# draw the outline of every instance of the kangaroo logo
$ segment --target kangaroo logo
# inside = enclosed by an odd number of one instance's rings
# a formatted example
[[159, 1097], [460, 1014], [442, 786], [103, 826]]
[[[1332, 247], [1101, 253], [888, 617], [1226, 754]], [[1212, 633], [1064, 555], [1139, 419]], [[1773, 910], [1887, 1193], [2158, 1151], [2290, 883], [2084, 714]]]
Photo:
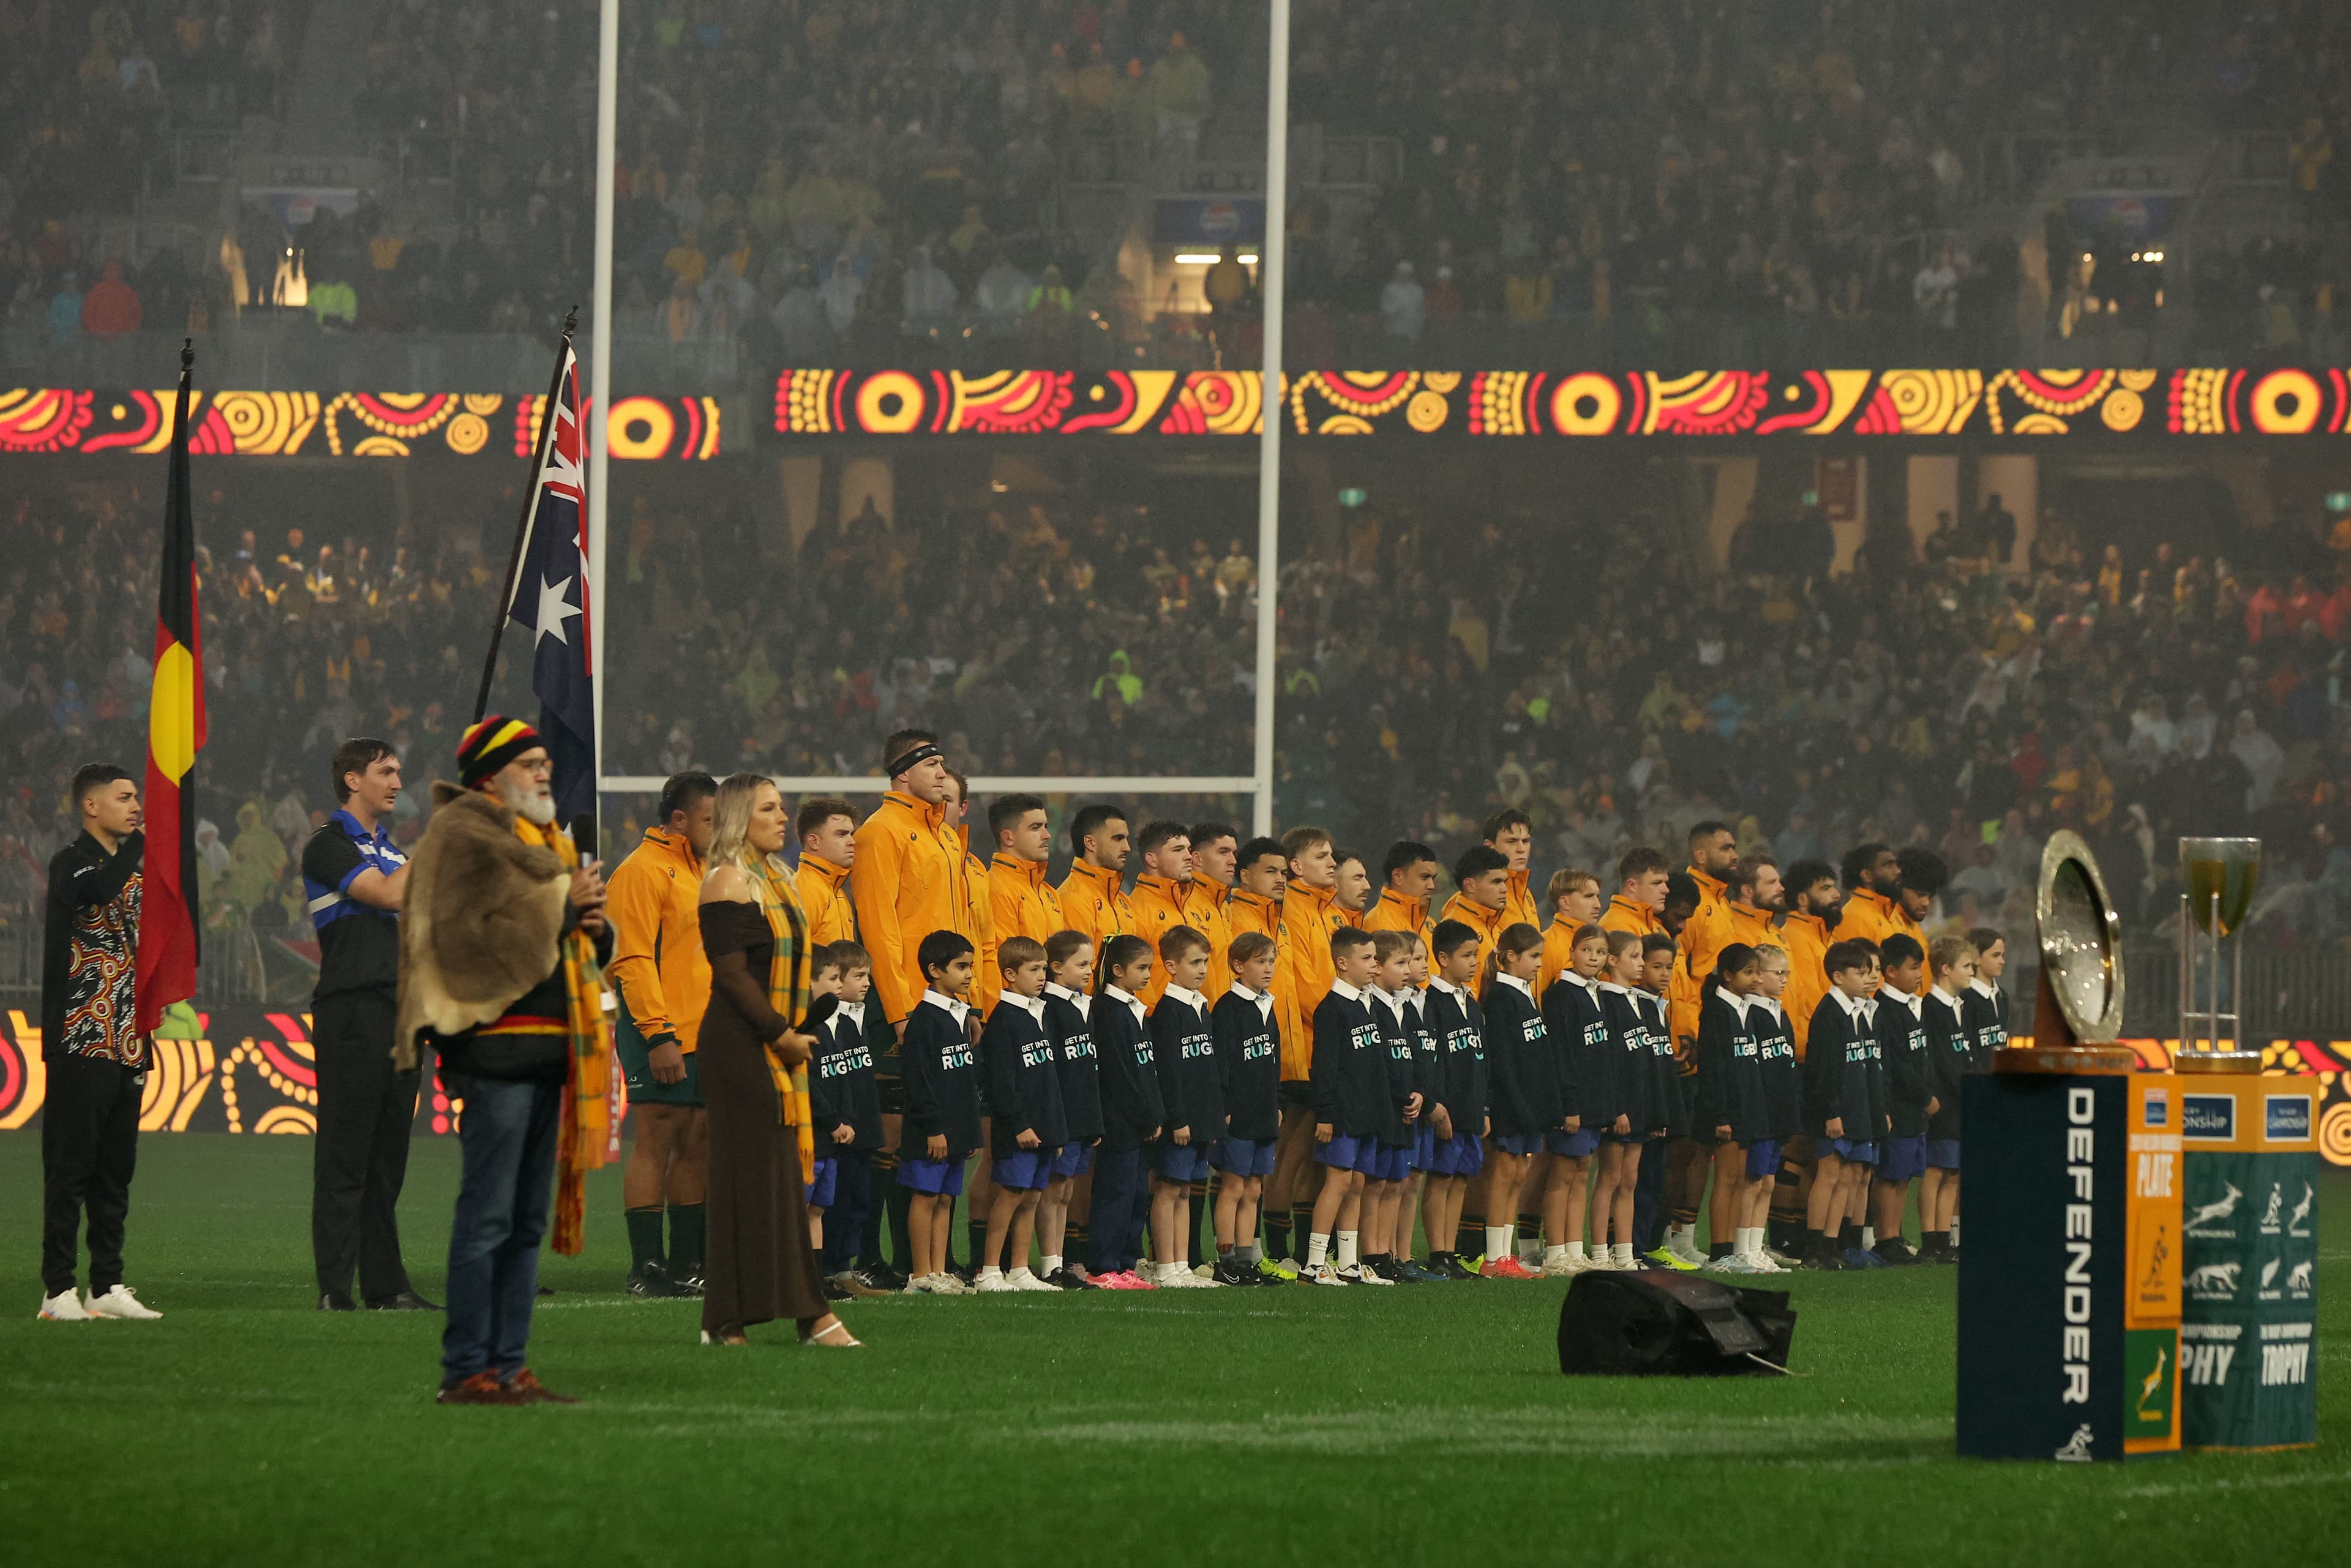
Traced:
[[2274, 1234], [2278, 1228], [2283, 1201], [2282, 1183], [2273, 1183], [2266, 1202], [2259, 1225], [2264, 1234]]
[[2300, 1201], [2292, 1211], [2287, 1222], [2286, 1234], [2297, 1238], [2307, 1238], [2311, 1233], [2309, 1226], [2310, 1218], [2314, 1200], [2314, 1188], [2306, 1179], [2304, 1194]]
[[2184, 1281], [2188, 1291], [2200, 1300], [2229, 1300], [2234, 1295], [2241, 1265], [2233, 1262], [2206, 1264], [2190, 1271]]
[[2168, 1364], [2167, 1348], [2159, 1346], [2158, 1360], [2154, 1367], [2143, 1380], [2136, 1412], [2141, 1419], [2154, 1420], [2161, 1415], [2160, 1411], [2152, 1412], [2147, 1408], [2148, 1403], [2161, 1388]]
[[2093, 1427], [2088, 1422], [2080, 1425], [2065, 1444], [2054, 1451], [2053, 1458], [2058, 1461], [2074, 1462], [2089, 1462], [2094, 1458], [2089, 1449], [2095, 1437]]
[[2289, 1271], [2286, 1280], [2286, 1288], [2290, 1292], [2307, 1293], [2312, 1288], [2314, 1260], [2306, 1260]]
[[2224, 1184], [2224, 1196], [2216, 1201], [2198, 1207], [2187, 1220], [2186, 1233], [2191, 1236], [2227, 1239], [2233, 1235], [2233, 1231], [2209, 1232], [2204, 1228], [2231, 1217], [2244, 1193], [2231, 1184]]

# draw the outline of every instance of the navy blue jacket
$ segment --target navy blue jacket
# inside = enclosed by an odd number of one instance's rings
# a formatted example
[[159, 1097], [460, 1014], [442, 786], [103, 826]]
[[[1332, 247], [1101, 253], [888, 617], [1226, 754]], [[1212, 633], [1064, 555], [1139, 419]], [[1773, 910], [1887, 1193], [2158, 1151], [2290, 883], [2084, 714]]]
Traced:
[[1214, 1004], [1210, 1019], [1223, 1108], [1228, 1119], [1224, 1136], [1262, 1142], [1276, 1139], [1280, 1129], [1280, 1045], [1278, 1008], [1268, 1009], [1231, 988]]
[[[1922, 998], [1922, 1017], [1928, 1038], [1929, 1087], [1940, 1103], [1928, 1121], [1927, 1134], [1930, 1139], [1957, 1140], [1962, 1136], [1960, 1099], [1964, 1074], [1977, 1066], [1973, 1036], [1965, 1024], [1966, 997], [1954, 1008], [1930, 988]], [[1984, 1002], [1989, 1012], [1990, 1001], [1978, 996], [1975, 999]]]
[[[1604, 1051], [1611, 1082], [1615, 1088], [1617, 1112], [1627, 1119], [1629, 1134], [1641, 1134], [1656, 1131], [1666, 1125], [1656, 1087], [1655, 1058], [1647, 1030], [1633, 994], [1623, 988], [1603, 985], [1600, 1011], [1605, 1030]], [[1614, 1125], [1613, 1118], [1593, 1129], [1608, 1132]]]
[[1394, 1121], [1394, 1106], [1390, 1103], [1387, 1053], [1368, 992], [1353, 1000], [1334, 988], [1317, 1006], [1313, 1019], [1313, 1047], [1310, 1075], [1311, 1105], [1317, 1123], [1329, 1124], [1338, 1137], [1364, 1138], [1378, 1135]]
[[1582, 1130], [1598, 1131], [1613, 1121], [1616, 1111], [1605, 1067], [1605, 1030], [1597, 1003], [1582, 981], [1571, 975], [1556, 979], [1542, 998], [1543, 1018], [1555, 1056], [1562, 1117], [1579, 1117]]
[[980, 1043], [989, 1085], [992, 1155], [1002, 1159], [1022, 1152], [1018, 1138], [1023, 1129], [1035, 1132], [1039, 1148], [1050, 1154], [1070, 1140], [1061, 1094], [1055, 1049], [1042, 1023], [1019, 998], [1007, 993], [987, 1022]]
[[981, 1145], [979, 1079], [976, 1054], [963, 1026], [949, 1012], [926, 998], [909, 1013], [901, 1049], [904, 1103], [899, 1155], [902, 1160], [927, 1158], [927, 1139], [934, 1134], [945, 1134], [948, 1160], [961, 1159]]
[[1719, 1125], [1731, 1127], [1731, 1141], [1743, 1145], [1771, 1136], [1762, 1085], [1759, 1049], [1751, 1019], [1726, 992], [1712, 990], [1702, 1002], [1697, 1049], [1696, 1106], [1693, 1113], [1694, 1134], [1701, 1144], [1715, 1142]]
[[1095, 1049], [1088, 1016], [1075, 1002], [1047, 990], [1045, 1030], [1054, 1045], [1067, 1141], [1092, 1144], [1102, 1136], [1103, 1121]]
[[1883, 1059], [1892, 1137], [1923, 1137], [1927, 1132], [1927, 1104], [1931, 1093], [1928, 1032], [1922, 1018], [1887, 991], [1881, 991], [1876, 1012], [1876, 1033]]
[[1855, 1142], [1875, 1142], [1881, 1133], [1876, 1034], [1863, 1018], [1849, 1014], [1839, 994], [1832, 993], [1815, 1009], [1809, 1028], [1804, 1071], [1804, 1119], [1807, 1132], [1816, 1136], [1829, 1136], [1825, 1124], [1833, 1118], [1841, 1121], [1843, 1137]]
[[1531, 1136], [1562, 1126], [1565, 1113], [1561, 1103], [1555, 1058], [1542, 1014], [1526, 990], [1498, 977], [1482, 997], [1493, 1134], [1498, 1136]]
[[1449, 992], [1433, 984], [1425, 995], [1426, 1020], [1439, 1047], [1440, 1077], [1433, 1099], [1446, 1108], [1455, 1136], [1478, 1137], [1487, 1111], [1489, 1090], [1483, 1011], [1475, 997], [1466, 991]]
[[1632, 993], [1652, 1055], [1653, 1092], [1662, 1125], [1672, 1137], [1689, 1135], [1689, 1090], [1674, 1049], [1663, 998], [1645, 989]]
[[1792, 1022], [1783, 1009], [1760, 1000], [1750, 1005], [1748, 1019], [1758, 1042], [1760, 1070], [1769, 1131], [1762, 1135], [1773, 1139], [1787, 1139], [1803, 1131], [1800, 1068], [1795, 1056]]
[[1223, 1137], [1225, 1112], [1213, 1035], [1206, 1011], [1175, 997], [1172, 990], [1164, 994], [1150, 1014], [1149, 1024], [1168, 1136], [1180, 1127], [1187, 1128], [1189, 1145], [1205, 1150]]
[[[893, 1033], [878, 1004], [869, 1001], [863, 1008], [863, 1028], [846, 1010], [837, 1010], [817, 1031], [818, 1040], [809, 1075], [811, 1118], [816, 1154], [820, 1159], [843, 1149], [872, 1151], [881, 1148], [883, 1133], [875, 1071], [874, 1031]], [[847, 1146], [832, 1142], [833, 1129], [845, 1123], [854, 1129], [854, 1137]]]
[[1114, 1151], [1142, 1147], [1166, 1125], [1152, 1038], [1130, 1005], [1105, 987], [1095, 994], [1091, 1010], [1092, 1031], [1097, 1053], [1104, 1147]]

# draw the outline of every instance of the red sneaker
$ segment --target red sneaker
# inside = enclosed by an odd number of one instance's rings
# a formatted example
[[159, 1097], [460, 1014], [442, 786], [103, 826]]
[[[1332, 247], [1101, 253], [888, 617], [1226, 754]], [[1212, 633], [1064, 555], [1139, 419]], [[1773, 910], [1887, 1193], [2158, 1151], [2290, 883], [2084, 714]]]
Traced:
[[494, 1373], [485, 1371], [474, 1375], [455, 1384], [444, 1385], [435, 1393], [435, 1402], [444, 1405], [478, 1405], [508, 1406], [530, 1402], [527, 1398], [518, 1397], [498, 1380]]
[[1515, 1257], [1508, 1257], [1488, 1262], [1483, 1270], [1485, 1278], [1524, 1281], [1539, 1279], [1542, 1276], [1527, 1270]]

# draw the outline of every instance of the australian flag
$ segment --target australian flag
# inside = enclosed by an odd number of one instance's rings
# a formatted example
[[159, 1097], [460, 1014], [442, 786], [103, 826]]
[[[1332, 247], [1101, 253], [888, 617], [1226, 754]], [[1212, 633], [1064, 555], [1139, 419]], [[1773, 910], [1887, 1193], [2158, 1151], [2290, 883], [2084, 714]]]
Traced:
[[594, 685], [595, 657], [590, 643], [591, 608], [587, 525], [585, 450], [576, 358], [567, 335], [552, 394], [545, 406], [530, 499], [507, 604], [510, 621], [533, 633], [532, 687], [541, 705], [538, 727], [553, 760], [552, 788], [559, 821], [567, 823], [594, 811], [597, 795]]

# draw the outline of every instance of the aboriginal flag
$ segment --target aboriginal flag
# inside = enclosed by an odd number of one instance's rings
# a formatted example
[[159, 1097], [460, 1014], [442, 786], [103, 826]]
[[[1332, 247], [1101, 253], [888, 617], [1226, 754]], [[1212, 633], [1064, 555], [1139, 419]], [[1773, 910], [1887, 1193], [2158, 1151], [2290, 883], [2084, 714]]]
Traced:
[[156, 1028], [165, 1008], [193, 996], [199, 954], [198, 885], [194, 845], [193, 766], [207, 736], [189, 457], [193, 347], [183, 347], [169, 466], [144, 798], [144, 848], [135, 976], [136, 1028], [144, 1033]]

